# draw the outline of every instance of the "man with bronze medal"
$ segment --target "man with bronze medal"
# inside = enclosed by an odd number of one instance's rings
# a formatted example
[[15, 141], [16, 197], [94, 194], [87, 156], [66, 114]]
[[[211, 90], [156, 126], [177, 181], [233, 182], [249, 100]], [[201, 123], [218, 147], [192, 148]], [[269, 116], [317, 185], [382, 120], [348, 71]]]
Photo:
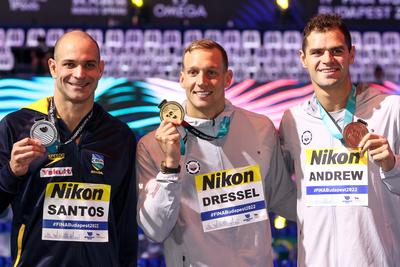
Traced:
[[0, 211], [11, 205], [13, 213], [13, 226], [11, 242], [13, 266], [136, 266], [137, 233], [136, 224], [136, 187], [134, 162], [135, 158], [135, 137], [131, 130], [123, 123], [109, 115], [101, 106], [94, 102], [94, 94], [99, 80], [103, 74], [104, 63], [100, 58], [99, 47], [94, 39], [83, 31], [71, 31], [62, 36], [55, 45], [54, 58], [49, 58], [49, 69], [55, 82], [54, 96], [42, 99], [6, 116], [0, 123]]
[[267, 211], [272, 210], [290, 219], [295, 218], [295, 205], [296, 197], [294, 185], [289, 176], [284, 165], [277, 133], [271, 121], [267, 117], [238, 108], [225, 99], [224, 89], [231, 85], [232, 71], [228, 69], [228, 59], [225, 51], [217, 42], [205, 39], [192, 42], [185, 50], [179, 84], [185, 89], [187, 99], [182, 104], [172, 101], [164, 101], [159, 105], [161, 122], [158, 128], [141, 139], [138, 144], [137, 159], [137, 174], [139, 181], [138, 221], [145, 234], [154, 240], [163, 243], [167, 266], [226, 266], [259, 267], [272, 266], [272, 256], [270, 224]]
[[365, 84], [351, 84], [350, 67], [354, 62], [357, 49], [351, 43], [351, 36], [346, 26], [338, 15], [322, 14], [312, 18], [305, 28], [300, 58], [302, 64], [309, 72], [314, 93], [310, 100], [285, 112], [280, 125], [280, 136], [288, 168], [294, 175], [299, 189], [297, 205], [299, 234], [298, 241], [298, 266], [397, 266], [400, 258], [400, 172], [400, 96], [387, 95]]

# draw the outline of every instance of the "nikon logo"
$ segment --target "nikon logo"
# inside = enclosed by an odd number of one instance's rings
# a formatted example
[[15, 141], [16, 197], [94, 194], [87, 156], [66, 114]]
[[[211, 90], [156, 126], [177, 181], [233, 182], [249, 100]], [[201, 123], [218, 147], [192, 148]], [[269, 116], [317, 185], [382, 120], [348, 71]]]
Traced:
[[203, 175], [202, 191], [207, 190], [207, 188], [212, 189], [230, 186], [235, 185], [240, 185], [238, 184], [253, 182], [254, 180], [254, 171], [250, 170], [242, 173], [227, 174], [227, 173], [228, 172], [224, 171], [213, 173], [209, 176], [207, 175]]
[[323, 165], [334, 164], [332, 165], [339, 164], [359, 164], [360, 162], [360, 152], [352, 152], [348, 153], [344, 152], [335, 153], [334, 150], [330, 149], [326, 149], [322, 150], [312, 150], [310, 165]]
[[79, 188], [79, 184], [75, 184], [71, 183], [65, 184], [55, 184], [50, 196], [51, 198], [55, 198], [57, 196], [58, 198], [67, 199], [74, 199], [81, 200], [79, 199], [88, 200], [101, 200], [103, 195], [104, 191], [103, 189], [93, 188], [95, 189], [87, 188]]

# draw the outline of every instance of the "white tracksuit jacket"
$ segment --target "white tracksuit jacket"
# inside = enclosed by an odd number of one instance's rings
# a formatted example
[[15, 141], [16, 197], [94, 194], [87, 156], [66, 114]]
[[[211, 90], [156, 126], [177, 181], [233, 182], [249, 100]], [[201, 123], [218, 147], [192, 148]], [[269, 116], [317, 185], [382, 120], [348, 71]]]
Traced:
[[138, 221], [147, 236], [164, 244], [164, 251], [168, 267], [186, 266], [235, 267], [272, 267], [272, 256], [270, 222], [267, 220], [204, 233], [200, 217], [198, 200], [194, 180], [194, 175], [188, 172], [188, 162], [194, 160], [198, 162], [200, 167], [199, 173], [206, 173], [258, 164], [260, 167], [267, 209], [293, 220], [296, 218], [296, 200], [295, 185], [288, 176], [281, 152], [277, 133], [271, 121], [264, 116], [238, 108], [226, 101], [225, 110], [214, 120], [195, 119], [185, 116], [185, 120], [198, 129], [209, 135], [216, 136], [219, 129], [219, 124], [224, 116], [231, 116], [230, 130], [225, 137], [212, 141], [205, 141], [189, 133], [187, 138], [185, 155], [181, 159], [181, 165], [182, 169], [179, 175], [159, 173], [159, 168], [163, 155], [157, 142], [154, 138], [154, 132], [149, 133], [139, 141], [137, 152], [137, 173], [139, 181]]
[[[305, 202], [304, 159], [305, 149], [327, 148], [342, 147], [341, 142], [331, 136], [320, 117], [315, 95], [308, 101], [285, 112], [281, 122], [280, 131], [281, 142], [284, 147], [284, 154], [291, 157], [294, 169], [297, 187], [298, 239], [298, 266], [319, 267], [348, 267], [352, 266], [391, 267], [400, 266], [400, 158], [399, 154], [400, 144], [400, 96], [384, 94], [375, 89], [364, 86], [358, 86], [358, 94], [356, 98], [355, 122], [359, 118], [367, 122], [369, 130], [386, 137], [396, 157], [396, 164], [393, 170], [384, 173], [369, 157], [368, 170], [368, 206], [324, 207], [306, 207]], [[304, 138], [310, 134], [303, 134], [307, 131], [311, 131], [311, 140]]]

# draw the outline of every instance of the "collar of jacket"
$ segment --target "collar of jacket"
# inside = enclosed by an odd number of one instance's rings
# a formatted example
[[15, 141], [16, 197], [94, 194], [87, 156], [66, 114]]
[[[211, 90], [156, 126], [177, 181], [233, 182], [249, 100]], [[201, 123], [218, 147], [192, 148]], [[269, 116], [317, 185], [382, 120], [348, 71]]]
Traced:
[[50, 97], [46, 97], [32, 103], [25, 107], [22, 108], [27, 109], [28, 109], [36, 111], [45, 115], [48, 115], [48, 111], [49, 101]]
[[[372, 87], [371, 88], [369, 84], [366, 84], [362, 83], [357, 85], [356, 102], [356, 109], [364, 103], [370, 100], [380, 94], [383, 94], [377, 89]], [[304, 111], [309, 115], [313, 116], [313, 117], [321, 119], [321, 116], [319, 110], [315, 93], [314, 93], [310, 99], [308, 101], [304, 102], [303, 107]]]
[[211, 120], [207, 119], [203, 119], [195, 118], [188, 116], [186, 113], [187, 100], [186, 100], [182, 103], [185, 111], [185, 121], [192, 125], [194, 127], [198, 127], [202, 128], [203, 127], [207, 128], [208, 127], [219, 126], [222, 121], [225, 117], [230, 117], [232, 120], [232, 116], [234, 112], [233, 106], [230, 101], [225, 99], [225, 105], [224, 109], [216, 118]]
[[[39, 99], [39, 100], [32, 103], [27, 106], [23, 107], [23, 109], [28, 109], [36, 111], [43, 114], [47, 116], [48, 114], [49, 102], [51, 97], [44, 97], [46, 98]], [[97, 109], [98, 111], [99, 107], [96, 102], [95, 104], [94, 102], [93, 109], [93, 117], [96, 113], [97, 115]], [[61, 119], [60, 118], [59, 115], [57, 113], [57, 118]]]

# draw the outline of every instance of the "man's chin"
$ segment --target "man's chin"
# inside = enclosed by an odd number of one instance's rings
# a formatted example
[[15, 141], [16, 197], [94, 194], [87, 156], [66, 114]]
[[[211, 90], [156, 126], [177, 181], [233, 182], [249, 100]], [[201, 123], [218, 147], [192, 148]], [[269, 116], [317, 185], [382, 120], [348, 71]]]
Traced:
[[321, 87], [329, 87], [334, 86], [339, 83], [339, 79], [336, 77], [324, 77], [323, 79], [319, 79], [319, 81], [317, 81], [317, 84]]
[[89, 96], [85, 94], [86, 95], [78, 95], [70, 96], [69, 99], [72, 103], [77, 104], [82, 104], [87, 102], [91, 99], [90, 96]]
[[206, 99], [195, 99], [193, 102], [194, 106], [198, 107], [202, 107], [202, 108], [210, 106], [212, 106], [212, 104]]
[[69, 88], [70, 90], [78, 92], [90, 90], [90, 84], [89, 84], [82, 86], [78, 86], [70, 85]]

